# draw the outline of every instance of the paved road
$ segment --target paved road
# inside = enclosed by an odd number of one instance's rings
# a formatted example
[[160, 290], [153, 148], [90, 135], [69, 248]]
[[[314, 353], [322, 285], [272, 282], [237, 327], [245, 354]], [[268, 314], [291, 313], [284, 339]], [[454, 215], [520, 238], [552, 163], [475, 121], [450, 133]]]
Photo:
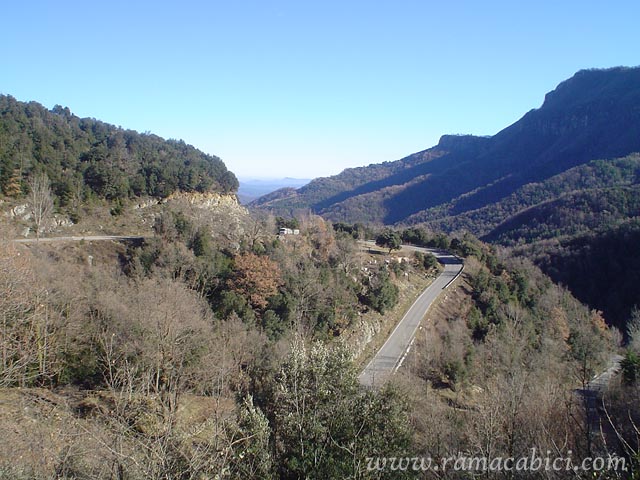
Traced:
[[369, 387], [380, 385], [401, 366], [410, 348], [419, 325], [432, 303], [456, 277], [462, 270], [463, 264], [460, 259], [446, 252], [418, 247], [404, 246], [402, 249], [433, 253], [444, 266], [443, 272], [431, 283], [409, 309], [381, 348], [359, 376], [359, 382], [363, 385]]
[[12, 241], [15, 243], [50, 243], [57, 242], [98, 241], [139, 241], [144, 240], [145, 237], [141, 236], [129, 236], [107, 235], [95, 235], [91, 236], [73, 236], [51, 237], [43, 237], [39, 239], [34, 238], [18, 239]]
[[612, 379], [620, 370], [620, 362], [625, 358], [619, 355], [613, 355], [610, 360], [607, 369], [593, 378], [584, 389], [579, 389], [575, 391], [578, 396], [581, 400], [584, 406], [590, 434], [595, 438], [599, 438], [603, 435], [611, 442], [615, 441], [617, 437], [616, 433], [612, 428], [602, 408], [603, 407], [602, 398], [608, 389]]
[[587, 385], [587, 390], [598, 392], [603, 392], [608, 388], [612, 378], [621, 370], [620, 364], [624, 357], [616, 354], [610, 358], [607, 369], [601, 373], [593, 377], [593, 378]]

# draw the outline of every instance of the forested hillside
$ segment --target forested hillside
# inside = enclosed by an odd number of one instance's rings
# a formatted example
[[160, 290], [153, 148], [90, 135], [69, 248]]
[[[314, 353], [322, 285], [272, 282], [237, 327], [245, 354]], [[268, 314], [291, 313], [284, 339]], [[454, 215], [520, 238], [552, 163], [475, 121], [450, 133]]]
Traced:
[[89, 118], [79, 118], [71, 113], [68, 108], [57, 106], [50, 110], [35, 102], [23, 103], [10, 96], [0, 96], [0, 188], [6, 196], [19, 196], [26, 188], [26, 179], [34, 171], [44, 171], [52, 183], [52, 189], [62, 207], [74, 196], [95, 196], [109, 200], [121, 200], [136, 196], [166, 197], [175, 191], [222, 192], [234, 192], [238, 186], [237, 180], [220, 159], [204, 153], [181, 141], [163, 139], [155, 135], [127, 130]]
[[638, 302], [637, 289], [611, 266], [624, 262], [614, 250], [605, 250], [604, 245], [617, 245], [618, 251], [627, 251], [634, 219], [640, 214], [640, 119], [640, 67], [581, 71], [546, 95], [543, 105], [492, 137], [444, 136], [436, 147], [398, 161], [347, 170], [334, 177], [318, 179], [298, 191], [277, 192], [257, 202], [257, 206], [278, 212], [309, 208], [329, 218], [354, 222], [393, 223], [400, 225], [420, 225], [436, 232], [470, 232], [486, 241], [517, 248], [523, 255], [530, 255], [551, 277], [567, 286], [583, 301], [603, 311], [607, 320], [623, 329], [632, 309]]
[[91, 478], [98, 479], [239, 478], [343, 478], [358, 472], [364, 475], [366, 455], [407, 451], [411, 436], [406, 399], [393, 388], [372, 392], [359, 388], [351, 344], [339, 346], [344, 334], [369, 317], [383, 320], [398, 300], [398, 286], [433, 272], [419, 262], [366, 262], [352, 235], [334, 231], [326, 221], [314, 216], [299, 219], [300, 235], [279, 238], [274, 218], [245, 218], [235, 233], [241, 237], [239, 247], [216, 228], [220, 220], [177, 202], [167, 202], [156, 217], [155, 234], [141, 245], [100, 242], [19, 245], [8, 242], [0, 244], [0, 427], [0, 479]]
[[636, 309], [640, 305], [640, 251], [638, 247], [640, 240], [640, 221], [637, 214], [629, 220], [581, 234], [558, 239], [523, 245], [516, 248], [516, 252], [531, 258], [555, 281], [567, 286], [578, 299], [594, 308], [601, 310], [608, 322], [619, 327], [625, 333]]
[[428, 212], [421, 216], [424, 225], [435, 230], [450, 231], [470, 231], [488, 241], [509, 245], [525, 243], [606, 228], [638, 213], [637, 204], [639, 200], [637, 189], [640, 179], [640, 155], [634, 154], [623, 158], [607, 160], [596, 160], [568, 170], [543, 181], [527, 184], [499, 201], [478, 209], [457, 215], [447, 215], [443, 212], [455, 210], [455, 203]]
[[[639, 240], [640, 156], [626, 152], [634, 142], [636, 110], [622, 105], [617, 97], [637, 70], [581, 73], [548, 96], [543, 107], [494, 137], [444, 136], [437, 147], [396, 162], [345, 171], [339, 179], [320, 179], [297, 191], [276, 192], [260, 204], [291, 212], [305, 207], [309, 198], [324, 215], [358, 219], [358, 224], [334, 223], [309, 213], [290, 218], [213, 207], [221, 201], [202, 195], [206, 209], [194, 205], [196, 195], [170, 195], [177, 191], [233, 193], [238, 183], [221, 161], [180, 142], [124, 130], [90, 119], [79, 119], [60, 106], [50, 110], [2, 96], [0, 124], [0, 180], [5, 198], [23, 198], [35, 173], [50, 178], [58, 207], [101, 199], [122, 228], [132, 228], [121, 208], [124, 200], [138, 196], [169, 197], [173, 201], [153, 202], [143, 223], [151, 234], [131, 243], [26, 244], [4, 242], [0, 251], [0, 437], [8, 439], [0, 448], [0, 478], [398, 478], [397, 473], [367, 470], [369, 456], [466, 451], [481, 456], [490, 442], [493, 455], [526, 455], [531, 447], [584, 457], [609, 448], [594, 441], [587, 413], [573, 393], [603, 368], [620, 337], [617, 331], [606, 326], [604, 318], [511, 251], [483, 243], [463, 231], [472, 231], [531, 256], [552, 278], [623, 326], [638, 294], [640, 263], [634, 247]], [[395, 324], [396, 310], [440, 271], [434, 256], [410, 253], [392, 255], [402, 242], [449, 250], [466, 259], [464, 274], [435, 304], [403, 374], [381, 390], [367, 390], [358, 386], [359, 365]], [[399, 219], [428, 226], [378, 231], [364, 223]], [[365, 252], [355, 240], [365, 234], [381, 237], [385, 249]], [[631, 125], [631, 136], [607, 130], [613, 111]], [[300, 230], [298, 235], [276, 235], [282, 225]], [[606, 141], [580, 135], [597, 131], [607, 136]], [[616, 426], [631, 431], [623, 417]]]
[[[634, 154], [624, 158], [611, 160], [598, 160], [570, 169], [543, 182], [528, 184], [500, 201], [472, 212], [427, 223], [431, 228], [476, 231], [484, 235], [483, 240], [515, 248], [518, 253], [532, 259], [554, 280], [568, 287], [582, 301], [603, 312], [608, 322], [619, 327], [623, 332], [640, 295], [636, 275], [638, 264], [638, 216], [640, 212], [640, 155]], [[496, 220], [507, 217], [501, 224]]]
[[[407, 362], [411, 371], [406, 381], [412, 400], [416, 445], [423, 456], [435, 451], [460, 451], [472, 456], [486, 455], [523, 457], [531, 454], [532, 450], [577, 456], [611, 454], [615, 449], [589, 420], [574, 391], [567, 392], [563, 386], [573, 383], [586, 385], [607, 359], [611, 346], [611, 333], [598, 313], [584, 308], [565, 290], [555, 285], [528, 261], [511, 257], [502, 251], [462, 239], [454, 243], [471, 254], [466, 258], [463, 278], [429, 314], [431, 320], [424, 325], [424, 334], [417, 335], [414, 358]], [[616, 478], [614, 474], [599, 477], [591, 472], [583, 476], [572, 470], [550, 474], [488, 474], [486, 478], [589, 478]], [[628, 416], [615, 422], [615, 428], [633, 428]], [[459, 479], [471, 477], [454, 473], [443, 477]], [[635, 410], [621, 410], [623, 415]], [[611, 425], [604, 420], [605, 430]], [[424, 478], [443, 478], [433, 475]]]

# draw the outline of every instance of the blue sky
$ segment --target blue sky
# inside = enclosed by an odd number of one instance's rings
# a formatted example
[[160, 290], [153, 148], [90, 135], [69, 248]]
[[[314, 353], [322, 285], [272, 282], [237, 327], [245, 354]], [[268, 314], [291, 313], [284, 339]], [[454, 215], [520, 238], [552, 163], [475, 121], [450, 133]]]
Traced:
[[397, 159], [434, 145], [443, 133], [493, 134], [541, 104], [545, 93], [581, 68], [640, 65], [640, 37], [637, 30], [640, 6], [638, 0], [614, 1], [436, 1], [424, 0], [366, 1], [332, 0], [124, 1], [94, 2], [58, 1], [5, 2], [2, 8], [3, 25], [0, 31], [0, 93], [10, 94], [20, 100], [35, 100], [50, 108], [57, 104], [69, 107], [76, 115], [93, 117], [139, 131], [150, 131], [167, 138], [180, 138], [209, 153], [220, 156], [232, 171], [243, 177], [311, 177], [335, 174], [348, 167]]

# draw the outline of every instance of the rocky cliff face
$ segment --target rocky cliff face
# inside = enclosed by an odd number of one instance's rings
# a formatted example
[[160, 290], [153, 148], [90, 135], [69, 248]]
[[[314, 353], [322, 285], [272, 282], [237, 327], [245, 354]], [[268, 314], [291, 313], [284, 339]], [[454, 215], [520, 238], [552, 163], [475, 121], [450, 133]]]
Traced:
[[[32, 227], [33, 215], [28, 203], [5, 202], [4, 200], [0, 200], [0, 212], [2, 216], [7, 219], [6, 221], [12, 223], [14, 228], [17, 228], [21, 237], [28, 237], [34, 233]], [[64, 215], [55, 213], [51, 215], [43, 224], [40, 230], [40, 234], [49, 234], [54, 232], [58, 232], [65, 228], [71, 227], [74, 225], [70, 218]]]
[[232, 194], [185, 192], [176, 192], [162, 201], [169, 205], [173, 204], [178, 207], [188, 209], [193, 217], [197, 219], [198, 224], [206, 226], [213, 237], [222, 240], [233, 248], [239, 247], [240, 239], [244, 233], [244, 225], [249, 211], [240, 204], [236, 195]]
[[491, 137], [482, 137], [471, 135], [442, 135], [436, 148], [445, 151], [476, 151], [480, 148], [486, 147]]
[[185, 202], [198, 208], [209, 209], [224, 209], [233, 210], [242, 215], [247, 214], [247, 210], [241, 206], [235, 194], [224, 194], [212, 192], [208, 193], [190, 192], [177, 192], [170, 195], [164, 202]]

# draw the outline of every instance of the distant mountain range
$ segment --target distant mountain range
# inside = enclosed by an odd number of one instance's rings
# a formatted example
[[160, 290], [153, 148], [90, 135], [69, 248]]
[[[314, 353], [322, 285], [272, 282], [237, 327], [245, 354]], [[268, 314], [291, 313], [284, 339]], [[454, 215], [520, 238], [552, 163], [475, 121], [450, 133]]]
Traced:
[[312, 179], [301, 179], [288, 177], [279, 179], [269, 178], [246, 178], [240, 177], [239, 180], [238, 196], [242, 204], [246, 204], [260, 197], [280, 189], [287, 188], [299, 188], [309, 183]]

